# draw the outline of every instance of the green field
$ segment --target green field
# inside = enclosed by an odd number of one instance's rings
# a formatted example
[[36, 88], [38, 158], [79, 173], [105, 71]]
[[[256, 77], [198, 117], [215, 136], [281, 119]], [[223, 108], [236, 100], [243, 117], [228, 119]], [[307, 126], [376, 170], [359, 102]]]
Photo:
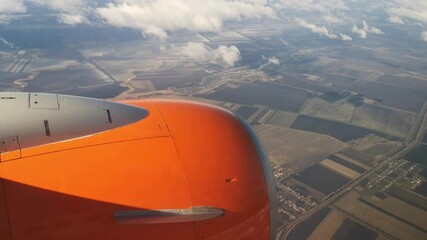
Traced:
[[337, 121], [346, 122], [350, 122], [354, 111], [356, 107], [345, 99], [341, 99], [336, 101], [329, 101], [324, 99], [318, 98], [313, 98], [307, 103], [302, 112], [302, 114], [312, 116], [329, 119]]
[[409, 133], [411, 128], [417, 117], [417, 115], [412, 113], [404, 112], [369, 104], [364, 104], [356, 109], [354, 116], [351, 122], [352, 124], [363, 127], [376, 130], [382, 132], [388, 133], [388, 134], [404, 138]]
[[297, 114], [288, 112], [280, 111], [276, 111], [272, 117], [271, 117], [267, 123], [268, 124], [283, 127], [290, 127], [293, 123], [297, 117]]
[[396, 148], [396, 146], [391, 144], [377, 144], [363, 151], [366, 153], [375, 158], [375, 157], [386, 153], [395, 148]]
[[413, 113], [401, 111], [371, 104], [363, 103], [363, 98], [356, 95], [352, 95], [342, 98], [338, 95], [334, 96], [325, 95], [320, 98], [312, 98], [305, 106], [301, 113], [304, 115], [346, 123], [356, 126], [384, 133], [388, 135], [395, 136], [399, 138], [405, 138], [410, 131], [411, 128], [417, 117], [417, 115]]

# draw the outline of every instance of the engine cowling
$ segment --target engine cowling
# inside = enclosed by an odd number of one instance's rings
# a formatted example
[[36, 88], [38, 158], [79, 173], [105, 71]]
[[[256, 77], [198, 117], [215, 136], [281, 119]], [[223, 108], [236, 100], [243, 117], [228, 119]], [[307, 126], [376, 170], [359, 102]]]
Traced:
[[0, 198], [0, 229], [1, 239], [219, 239], [275, 239], [275, 215], [276, 211], [274, 186], [269, 163], [253, 131], [243, 120], [227, 110], [203, 104], [186, 101], [168, 100], [141, 100], [118, 103], [85, 98], [52, 94], [1, 93], [0, 146], [0, 191], [4, 192]]

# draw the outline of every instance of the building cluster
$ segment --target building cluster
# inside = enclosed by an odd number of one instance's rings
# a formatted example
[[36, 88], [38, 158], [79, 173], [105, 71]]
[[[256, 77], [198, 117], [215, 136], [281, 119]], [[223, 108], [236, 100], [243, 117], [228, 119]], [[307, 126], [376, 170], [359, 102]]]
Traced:
[[288, 168], [272, 163], [273, 174], [276, 181], [277, 191], [277, 196], [279, 203], [279, 207], [278, 211], [281, 216], [288, 222], [292, 222], [299, 217], [307, 213], [308, 209], [309, 209], [318, 205], [318, 201], [312, 196], [307, 192], [287, 181], [289, 177], [297, 172], [298, 168]]
[[256, 81], [269, 81], [272, 79], [262, 71], [254, 69], [249, 69], [245, 67], [240, 67], [238, 68], [234, 68], [212, 74], [202, 79], [198, 85], [194, 87], [180, 89], [179, 91], [187, 95], [198, 95], [205, 94], [214, 90], [224, 85], [228, 84], [235, 85], [235, 88], [239, 86], [234, 84], [243, 83], [252, 83]]
[[394, 186], [399, 187], [406, 189], [414, 189], [425, 181], [423, 177], [418, 174], [422, 169], [423, 167], [419, 164], [402, 159], [401, 159], [390, 162], [378, 170], [375, 174], [371, 176], [366, 184], [367, 188], [372, 190], [377, 191], [384, 193], [392, 187]]
[[406, 144], [403, 142], [395, 141], [391, 141], [387, 139], [381, 137], [374, 134], [368, 134], [368, 135], [362, 138], [359, 138], [351, 140], [349, 143], [350, 146], [357, 146], [368, 143], [378, 145], [383, 145], [387, 144], [388, 145], [392, 145], [396, 147], [402, 147]]
[[294, 166], [290, 167], [279, 165], [272, 162], [271, 163], [271, 167], [273, 171], [274, 177], [276, 182], [280, 182], [285, 179], [300, 172], [301, 171], [298, 167]]

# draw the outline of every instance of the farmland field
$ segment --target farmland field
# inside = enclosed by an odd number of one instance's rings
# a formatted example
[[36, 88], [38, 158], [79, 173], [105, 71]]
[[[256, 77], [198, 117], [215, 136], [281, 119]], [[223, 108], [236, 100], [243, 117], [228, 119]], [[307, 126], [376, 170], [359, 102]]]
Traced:
[[354, 111], [355, 111], [355, 106], [347, 101], [346, 99], [342, 99], [335, 101], [329, 101], [325, 99], [319, 98], [311, 98], [302, 111], [302, 114], [311, 116], [315, 117], [319, 117], [334, 120], [344, 122], [350, 122]]
[[40, 92], [44, 92], [48, 91], [68, 89], [73, 88], [80, 86], [86, 86], [98, 84], [108, 83], [112, 83], [113, 80], [91, 65], [87, 63], [83, 63], [75, 66], [70, 66], [66, 69], [57, 71], [43, 71], [38, 74], [31, 80], [27, 81], [28, 85], [28, 89], [31, 89], [31, 91]]
[[355, 179], [360, 176], [360, 173], [357, 172], [351, 169], [336, 162], [329, 159], [326, 159], [321, 162], [322, 165], [347, 178], [351, 179]]
[[[307, 77], [301, 74], [294, 74], [284, 73], [283, 79], [277, 80], [281, 83], [292, 86], [318, 92], [333, 92], [338, 93], [346, 88], [356, 81], [356, 79], [328, 74], [323, 73], [319, 73], [319, 79], [314, 80]], [[315, 75], [317, 73], [311, 73]]]
[[374, 134], [383, 137], [385, 136], [385, 134], [372, 130], [354, 126], [343, 123], [317, 118], [306, 116], [300, 115], [296, 120], [291, 127], [297, 129], [309, 131], [329, 135], [338, 139], [342, 141], [346, 142], [353, 139], [358, 138], [364, 137], [369, 134]]
[[284, 86], [263, 82], [258, 81], [251, 85], [243, 85], [236, 89], [224, 87], [215, 92], [203, 97], [222, 101], [238, 103], [248, 105], [258, 104], [270, 107], [277, 110], [287, 111], [297, 113], [309, 98], [309, 93], [305, 91], [291, 88]]
[[427, 197], [427, 182], [425, 182], [423, 183], [415, 189], [415, 193], [416, 192], [419, 194], [424, 195], [422, 196]]
[[426, 144], [422, 144], [416, 149], [407, 154], [404, 158], [407, 160], [421, 164], [423, 164], [425, 167], [427, 164], [427, 146]]
[[399, 199], [426, 212], [427, 212], [427, 198], [423, 198], [423, 197], [413, 192], [408, 190], [404, 190], [400, 188], [395, 187], [391, 189], [390, 194], [390, 195]]
[[379, 155], [384, 154], [390, 151], [396, 147], [396, 146], [389, 144], [378, 144], [364, 150], [364, 152], [365, 152], [370, 155], [370, 156], [375, 157]]
[[374, 162], [374, 160], [371, 156], [367, 154], [356, 150], [351, 148], [348, 148], [338, 153], [341, 154], [357, 161], [369, 166], [372, 166]]
[[302, 182], [326, 195], [328, 195], [337, 190], [349, 182], [350, 180], [332, 171], [327, 168], [317, 164], [306, 169], [297, 176], [295, 177], [297, 180]]
[[418, 115], [406, 112], [401, 112], [391, 109], [369, 104], [363, 104], [356, 109], [353, 117], [351, 121], [352, 124], [362, 127], [372, 129], [392, 135], [401, 137], [405, 137], [410, 132], [411, 128]]
[[340, 164], [353, 170], [359, 173], [362, 173], [366, 171], [365, 169], [361, 167], [347, 161], [339, 157], [333, 155], [327, 158], [329, 159]]
[[379, 229], [384, 232], [399, 239], [425, 239], [427, 235], [425, 232], [418, 229], [397, 219], [392, 216], [372, 207], [365, 203], [359, 200], [360, 196], [357, 192], [351, 192], [339, 200], [335, 205], [338, 208], [350, 214], [364, 222]]
[[420, 211], [420, 209], [404, 201], [402, 201], [397, 198], [388, 196], [381, 200], [375, 199], [371, 197], [364, 197], [360, 199], [365, 203], [366, 203], [372, 207], [381, 211], [402, 221], [411, 226], [427, 233], [427, 221], [424, 220], [427, 219], [427, 213], [424, 211]]
[[359, 81], [351, 88], [348, 90], [364, 95], [364, 96], [377, 101], [386, 106], [392, 107], [416, 113], [420, 111], [423, 105], [427, 98], [427, 92], [421, 91], [389, 85], [384, 84], [375, 82], [365, 81]]
[[335, 233], [331, 239], [332, 240], [361, 240], [359, 239], [368, 240], [375, 240], [378, 235], [379, 234], [355, 222], [348, 219], [346, 219]]
[[409, 87], [420, 90], [427, 91], [427, 80], [422, 80], [420, 79], [407, 76], [404, 77], [396, 76], [386, 74], [382, 76], [377, 80], [380, 82], [393, 84], [405, 87]]
[[331, 239], [332, 237], [345, 220], [345, 216], [341, 214], [334, 210], [332, 210], [316, 228], [312, 233], [308, 239], [309, 240], [318, 240]]
[[422, 176], [427, 179], [427, 166], [425, 166], [423, 170], [418, 174], [421, 176]]
[[400, 111], [394, 109], [382, 107], [377, 105], [363, 103], [363, 96], [352, 95], [345, 97], [328, 93], [316, 98], [312, 98], [304, 107], [301, 113], [305, 115], [335, 121], [347, 123], [364, 128], [400, 137], [405, 137], [408, 133], [417, 117], [417, 115], [413, 113]]
[[293, 123], [297, 117], [297, 114], [293, 113], [286, 112], [280, 111], [276, 111], [267, 123], [271, 125], [273, 125], [283, 127], [290, 127]]
[[334, 153], [345, 149], [347, 145], [331, 137], [314, 133], [301, 131], [293, 129], [262, 124], [254, 127], [255, 131], [268, 152], [270, 160], [278, 164], [285, 164], [299, 167], [303, 169], [314, 164], [314, 163], [322, 160]]
[[250, 122], [255, 123], [260, 123], [261, 121], [264, 117], [269, 111], [268, 109], [264, 109]]
[[307, 239], [310, 235], [328, 214], [331, 211], [330, 208], [324, 208], [319, 211], [313, 216], [306, 221], [305, 221], [292, 231], [287, 239], [292, 240], [296, 240]]
[[257, 111], [257, 108], [247, 106], [243, 106], [241, 107], [235, 112], [244, 118], [247, 119], [253, 114]]

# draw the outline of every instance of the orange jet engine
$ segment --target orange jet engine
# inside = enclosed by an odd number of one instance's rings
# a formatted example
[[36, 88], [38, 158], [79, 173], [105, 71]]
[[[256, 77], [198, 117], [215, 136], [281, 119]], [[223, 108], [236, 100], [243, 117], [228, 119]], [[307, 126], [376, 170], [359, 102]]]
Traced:
[[106, 240], [131, 239], [236, 240], [245, 239], [268, 240], [275, 239], [275, 215], [277, 211], [275, 189], [269, 163], [254, 133], [244, 120], [229, 111], [217, 107], [187, 101], [165, 100], [148, 100], [128, 101], [120, 103], [73, 96], [37, 93], [0, 93], [0, 240], [99, 239]]

